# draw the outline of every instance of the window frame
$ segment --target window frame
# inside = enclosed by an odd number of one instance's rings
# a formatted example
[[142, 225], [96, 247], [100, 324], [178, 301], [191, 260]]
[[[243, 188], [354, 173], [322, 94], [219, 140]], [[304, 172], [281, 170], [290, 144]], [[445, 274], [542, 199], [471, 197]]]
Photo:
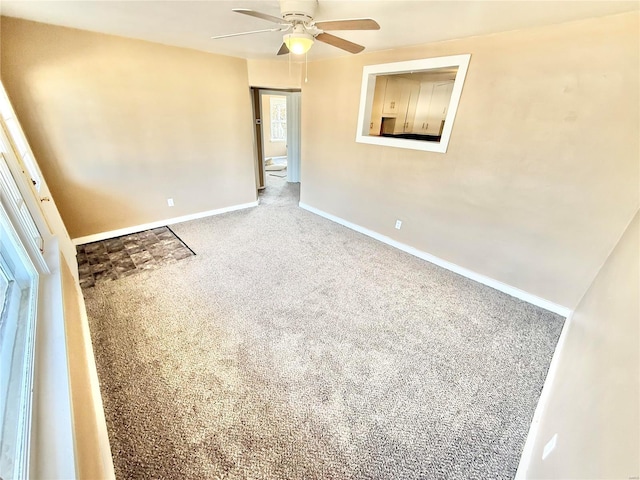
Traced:
[[[4, 205], [0, 201], [0, 228], [4, 233], [17, 258], [12, 259], [20, 262], [28, 277], [21, 280], [28, 283], [29, 292], [23, 307], [27, 309], [26, 314], [15, 321], [25, 321], [24, 343], [21, 345], [24, 350], [20, 366], [11, 364], [10, 372], [14, 373], [14, 367], [20, 372], [21, 386], [13, 387], [19, 395], [17, 419], [15, 456], [13, 478], [29, 478], [29, 469], [31, 458], [31, 437], [33, 414], [33, 389], [35, 378], [35, 350], [38, 310], [40, 275], [36, 266], [32, 260], [32, 256], [27, 250], [17, 230], [21, 227], [19, 222], [12, 220]], [[0, 431], [0, 435], [4, 432]]]
[[33, 190], [36, 194], [40, 193], [43, 182], [42, 175], [20, 124], [8, 98], [3, 90], [0, 94], [0, 117], [2, 117], [4, 127], [6, 131], [6, 135], [10, 142], [9, 148], [12, 148], [19, 162], [24, 169], [24, 173], [28, 175]]
[[[450, 139], [470, 60], [471, 54], [456, 55], [364, 66], [362, 78], [360, 104], [355, 142], [426, 151], [431, 152], [446, 153]], [[376, 79], [380, 75], [403, 74], [425, 72], [448, 67], [458, 67], [441, 137], [439, 142], [369, 135], [369, 125], [372, 111]]]

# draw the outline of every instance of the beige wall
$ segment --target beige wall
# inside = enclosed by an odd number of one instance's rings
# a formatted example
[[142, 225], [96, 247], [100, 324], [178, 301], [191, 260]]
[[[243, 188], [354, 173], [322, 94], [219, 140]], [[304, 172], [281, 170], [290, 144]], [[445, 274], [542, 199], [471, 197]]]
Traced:
[[[286, 156], [287, 152], [286, 141], [271, 141], [271, 127], [270, 104], [270, 99], [275, 95], [262, 95], [262, 115], [264, 142], [264, 157]], [[287, 98], [280, 96], [274, 96], [281, 98]]]
[[[313, 62], [309, 66], [308, 82], [302, 85], [302, 202], [476, 272], [564, 306], [574, 308], [638, 207], [639, 109], [639, 28], [637, 12], [553, 26]], [[366, 65], [456, 54], [471, 53], [471, 60], [447, 154], [440, 154], [355, 143], [362, 69]], [[402, 230], [394, 230], [395, 219], [403, 220]]]
[[[640, 306], [640, 215], [636, 214], [635, 218], [578, 306], [569, 325], [564, 346], [559, 353], [559, 364], [546, 407], [543, 412], [526, 477], [534, 479], [637, 478], [640, 473]], [[544, 446], [557, 433], [556, 447], [545, 460], [541, 459]]]
[[256, 87], [286, 89], [297, 89], [301, 87], [301, 83], [302, 65], [293, 61], [289, 62], [285, 60], [249, 59], [247, 63], [249, 83], [252, 87]]
[[[239, 59], [15, 19], [2, 17], [1, 40], [1, 72], [3, 81], [72, 238], [209, 210], [255, 201], [252, 117], [246, 60]], [[168, 197], [174, 198], [175, 208], [167, 207]]]

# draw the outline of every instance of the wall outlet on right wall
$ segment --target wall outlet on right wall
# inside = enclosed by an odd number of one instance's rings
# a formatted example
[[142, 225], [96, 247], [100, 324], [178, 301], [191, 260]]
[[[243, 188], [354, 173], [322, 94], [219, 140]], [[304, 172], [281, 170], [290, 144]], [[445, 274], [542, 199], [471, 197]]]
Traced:
[[400, 220], [396, 220], [395, 227], [395, 228], [399, 230], [400, 228], [401, 230], [402, 222], [401, 220]]

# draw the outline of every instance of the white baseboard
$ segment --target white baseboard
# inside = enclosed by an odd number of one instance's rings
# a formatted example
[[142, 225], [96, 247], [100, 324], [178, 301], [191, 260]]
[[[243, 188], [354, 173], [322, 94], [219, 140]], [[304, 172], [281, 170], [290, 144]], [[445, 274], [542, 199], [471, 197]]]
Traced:
[[525, 480], [533, 457], [536, 441], [539, 435], [540, 423], [542, 417], [545, 412], [555, 381], [561, 359], [560, 358], [566, 343], [566, 339], [573, 317], [572, 311], [565, 321], [553, 355], [551, 360], [547, 374], [534, 414], [516, 473], [514, 480]]
[[299, 206], [308, 211], [328, 219], [363, 234], [373, 238], [422, 259], [456, 273], [522, 300], [562, 316], [566, 318], [571, 314], [571, 309], [539, 297], [481, 274], [475, 272], [427, 253], [383, 235], [318, 209], [300, 201]]
[[83, 338], [84, 350], [84, 358], [87, 362], [90, 392], [86, 401], [93, 403], [94, 420], [96, 428], [98, 446], [100, 453], [101, 463], [102, 469], [100, 473], [102, 479], [109, 480], [115, 480], [115, 473], [108, 434], [105, 415], [104, 407], [102, 399], [92, 343], [89, 328], [88, 317], [86, 311], [86, 305], [79, 285], [77, 285], [77, 300], [80, 306], [80, 319], [79, 326]]
[[71, 239], [74, 245], [80, 245], [131, 234], [167, 225], [175, 224], [206, 217], [230, 212], [243, 209], [254, 207], [258, 205], [258, 201], [226, 207], [168, 219], [158, 221], [100, 233]]

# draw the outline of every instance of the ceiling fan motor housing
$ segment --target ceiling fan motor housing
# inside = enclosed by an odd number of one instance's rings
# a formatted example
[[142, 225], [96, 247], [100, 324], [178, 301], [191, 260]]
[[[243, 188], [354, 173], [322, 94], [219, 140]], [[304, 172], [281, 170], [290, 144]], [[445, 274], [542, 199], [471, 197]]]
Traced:
[[312, 21], [318, 4], [318, 0], [281, 0], [280, 5], [282, 18], [291, 22], [308, 22]]

